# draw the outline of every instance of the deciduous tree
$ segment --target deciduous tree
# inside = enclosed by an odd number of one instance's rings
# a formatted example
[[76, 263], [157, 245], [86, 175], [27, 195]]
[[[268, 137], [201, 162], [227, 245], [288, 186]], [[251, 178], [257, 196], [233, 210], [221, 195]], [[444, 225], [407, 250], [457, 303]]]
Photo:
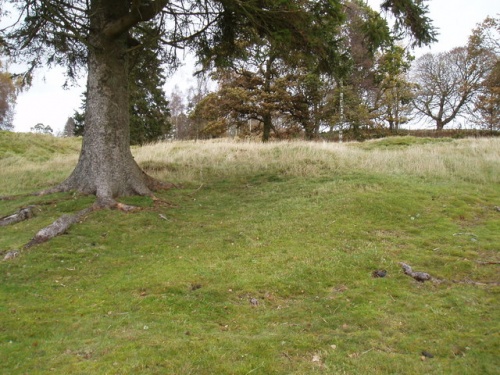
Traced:
[[175, 139], [188, 139], [192, 138], [192, 136], [186, 111], [186, 106], [185, 101], [184, 94], [176, 84], [169, 97], [170, 121], [172, 125], [172, 129], [171, 136]]
[[214, 136], [221, 135], [233, 128], [243, 129], [250, 121], [254, 124], [252, 128], [254, 133], [260, 133], [264, 142], [269, 140], [271, 132], [276, 130], [272, 118], [281, 115], [292, 98], [287, 90], [287, 85], [280, 84], [285, 74], [282, 69], [284, 62], [266, 41], [263, 41], [252, 48], [248, 48], [245, 58], [232, 63], [232, 66], [219, 69], [214, 75], [220, 85], [218, 91], [207, 96], [201, 101], [195, 110], [194, 117], [205, 121], [204, 133]]
[[434, 122], [437, 130], [441, 130], [459, 116], [465, 115], [472, 104], [475, 97], [479, 92], [485, 79], [492, 69], [492, 55], [487, 51], [469, 47], [458, 47], [450, 51], [435, 54], [429, 53], [417, 59], [411, 75], [413, 81], [419, 86], [413, 102], [417, 115], [422, 119]]
[[328, 42], [323, 55], [309, 54], [295, 48], [263, 38], [258, 38], [249, 42], [242, 57], [218, 73], [220, 90], [206, 99], [197, 113], [208, 118], [207, 129], [212, 133], [221, 134], [231, 126], [242, 126], [249, 121], [256, 121], [261, 129], [263, 141], [268, 141], [272, 129], [276, 130], [275, 119], [292, 127], [299, 126], [308, 140], [317, 136], [321, 124], [326, 122], [327, 89], [331, 87], [328, 83], [333, 77], [338, 81], [357, 89], [360, 98], [365, 97], [367, 89], [373, 87], [374, 73], [374, 56], [376, 51], [382, 47], [392, 45], [394, 39], [385, 20], [362, 1], [354, 0], [343, 3], [342, 17], [324, 17], [320, 27], [313, 28], [308, 32], [316, 38]]
[[500, 130], [500, 61], [497, 60], [491, 71], [483, 82], [479, 93], [474, 101], [471, 116], [472, 120], [481, 127], [492, 131], [495, 130]]
[[53, 130], [51, 126], [49, 125], [44, 125], [43, 123], [39, 123], [30, 129], [31, 131], [32, 132], [42, 134], [53, 134]]

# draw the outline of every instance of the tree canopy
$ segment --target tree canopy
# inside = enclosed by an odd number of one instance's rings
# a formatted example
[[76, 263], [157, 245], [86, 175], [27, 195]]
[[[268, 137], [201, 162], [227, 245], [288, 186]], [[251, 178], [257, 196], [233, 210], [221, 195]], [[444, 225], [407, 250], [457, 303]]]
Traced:
[[[322, 124], [331, 123], [339, 104], [335, 102], [335, 90], [342, 90], [345, 97], [343, 116], [355, 127], [362, 123], [370, 123], [384, 105], [385, 114], [379, 114], [396, 129], [402, 118], [403, 107], [394, 102], [407, 101], [408, 93], [403, 91], [403, 84], [401, 76], [408, 67], [407, 54], [402, 48], [395, 48], [398, 37], [390, 29], [386, 20], [361, 0], [342, 1], [343, 11], [337, 18], [324, 21], [321, 28], [308, 30], [312, 36], [328, 42], [321, 54], [312, 54], [299, 48], [291, 48], [281, 41], [265, 37], [238, 43], [245, 53], [217, 69], [214, 77], [219, 83], [219, 90], [205, 98], [195, 112], [195, 116], [205, 122], [204, 134], [211, 136], [217, 136], [237, 127], [244, 132], [251, 128], [253, 132], [260, 132], [264, 141], [268, 140], [272, 129], [278, 138], [285, 128], [285, 134], [302, 131], [309, 140], [317, 135]], [[383, 73], [385, 90], [374, 94], [376, 86], [375, 80], [381, 81]], [[372, 103], [363, 103], [362, 98], [373, 97]], [[391, 95], [398, 99], [389, 100]], [[384, 58], [379, 58], [380, 54], [385, 54]]]

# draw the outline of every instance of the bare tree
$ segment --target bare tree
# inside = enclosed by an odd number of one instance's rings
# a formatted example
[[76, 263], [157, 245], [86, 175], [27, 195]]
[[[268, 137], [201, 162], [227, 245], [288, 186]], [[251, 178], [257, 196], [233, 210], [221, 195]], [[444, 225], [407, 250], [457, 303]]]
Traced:
[[190, 133], [192, 134], [191, 138], [198, 140], [200, 137], [200, 132], [203, 126], [200, 118], [194, 115], [195, 108], [209, 92], [209, 78], [202, 74], [199, 74], [196, 78], [196, 85], [194, 88], [193, 86], [188, 89], [188, 94], [187, 99], [188, 103], [187, 107], [189, 123]]
[[466, 47], [459, 47], [450, 51], [436, 54], [429, 53], [416, 60], [415, 65], [411, 74], [412, 79], [418, 86], [417, 94], [413, 101], [414, 108], [417, 114], [417, 118], [429, 120], [435, 123], [436, 130], [440, 130], [460, 116], [465, 115], [467, 110], [480, 90], [483, 81], [491, 71], [492, 63], [491, 55], [482, 50], [476, 50]]

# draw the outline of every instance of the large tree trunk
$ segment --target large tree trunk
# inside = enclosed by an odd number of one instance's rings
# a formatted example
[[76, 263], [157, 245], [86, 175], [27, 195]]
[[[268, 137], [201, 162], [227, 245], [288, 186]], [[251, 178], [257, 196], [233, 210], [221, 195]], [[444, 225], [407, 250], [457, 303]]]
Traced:
[[[267, 95], [271, 93], [272, 69], [272, 66], [276, 58], [275, 56], [271, 55], [269, 59], [266, 61], [264, 75], [264, 91]], [[269, 142], [271, 130], [273, 126], [272, 123], [272, 118], [271, 113], [268, 109], [263, 115], [263, 131], [262, 142]]]
[[107, 21], [106, 14], [115, 16], [128, 11], [126, 6], [121, 9], [115, 5], [101, 5], [105, 2], [97, 1], [101, 6], [100, 10], [106, 7], [105, 11], [95, 11], [93, 22], [94, 27], [89, 39], [94, 47], [89, 49], [88, 64], [87, 103], [85, 118], [85, 127], [82, 148], [77, 166], [68, 179], [59, 186], [64, 190], [75, 190], [89, 194], [94, 194], [100, 199], [106, 200], [125, 195], [150, 195], [155, 181], [141, 170], [135, 161], [130, 150], [128, 71], [127, 40], [128, 33], [109, 36], [104, 31]]
[[442, 131], [444, 127], [445, 123], [440, 118], [436, 120], [436, 130], [438, 131]]
[[312, 124], [308, 124], [304, 127], [305, 131], [305, 139], [311, 141], [309, 140], [313, 140], [315, 137], [315, 135], [313, 127], [310, 125]]
[[272, 127], [272, 117], [270, 113], [268, 112], [266, 112], [263, 116], [263, 130], [262, 141], [264, 142], [268, 142], [270, 138], [270, 135]]

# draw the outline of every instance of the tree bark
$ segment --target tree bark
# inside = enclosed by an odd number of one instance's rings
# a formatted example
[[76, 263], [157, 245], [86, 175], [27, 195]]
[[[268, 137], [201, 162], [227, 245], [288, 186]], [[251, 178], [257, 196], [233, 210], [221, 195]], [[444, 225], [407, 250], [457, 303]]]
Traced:
[[270, 135], [272, 127], [272, 117], [270, 113], [268, 112], [266, 112], [263, 116], [263, 132], [262, 141], [264, 142], [268, 142], [270, 138]]
[[438, 131], [442, 131], [444, 127], [444, 123], [441, 119], [437, 119], [439, 120], [436, 120], [436, 130]]
[[59, 186], [60, 190], [75, 190], [88, 194], [95, 194], [99, 200], [107, 201], [120, 196], [135, 195], [152, 195], [152, 190], [160, 187], [161, 183], [146, 175], [135, 162], [130, 149], [129, 104], [128, 76], [129, 72], [127, 48], [128, 32], [124, 31], [117, 35], [109, 32], [107, 26], [115, 20], [128, 14], [127, 2], [121, 1], [117, 2], [98, 0], [93, 2], [95, 9], [91, 13], [91, 31], [89, 39], [91, 46], [88, 57], [87, 108], [85, 116], [85, 127], [82, 147], [78, 163], [71, 175]]
[[[264, 79], [264, 91], [267, 95], [271, 93], [272, 72], [272, 68], [273, 64], [276, 59], [275, 55], [271, 55], [267, 60], [265, 66], [265, 71], [263, 71]], [[273, 126], [272, 123], [272, 119], [271, 112], [267, 109], [263, 115], [263, 131], [262, 142], [269, 142], [271, 130]]]
[[21, 221], [27, 220], [33, 217], [34, 215], [33, 211], [34, 207], [35, 206], [28, 206], [28, 207], [20, 209], [15, 213], [5, 217], [1, 218], [0, 219], [0, 226], [4, 226], [11, 225], [17, 223]]
[[315, 125], [309, 122], [308, 120], [304, 127], [305, 133], [305, 139], [308, 140], [312, 140], [316, 137], [315, 126]]

